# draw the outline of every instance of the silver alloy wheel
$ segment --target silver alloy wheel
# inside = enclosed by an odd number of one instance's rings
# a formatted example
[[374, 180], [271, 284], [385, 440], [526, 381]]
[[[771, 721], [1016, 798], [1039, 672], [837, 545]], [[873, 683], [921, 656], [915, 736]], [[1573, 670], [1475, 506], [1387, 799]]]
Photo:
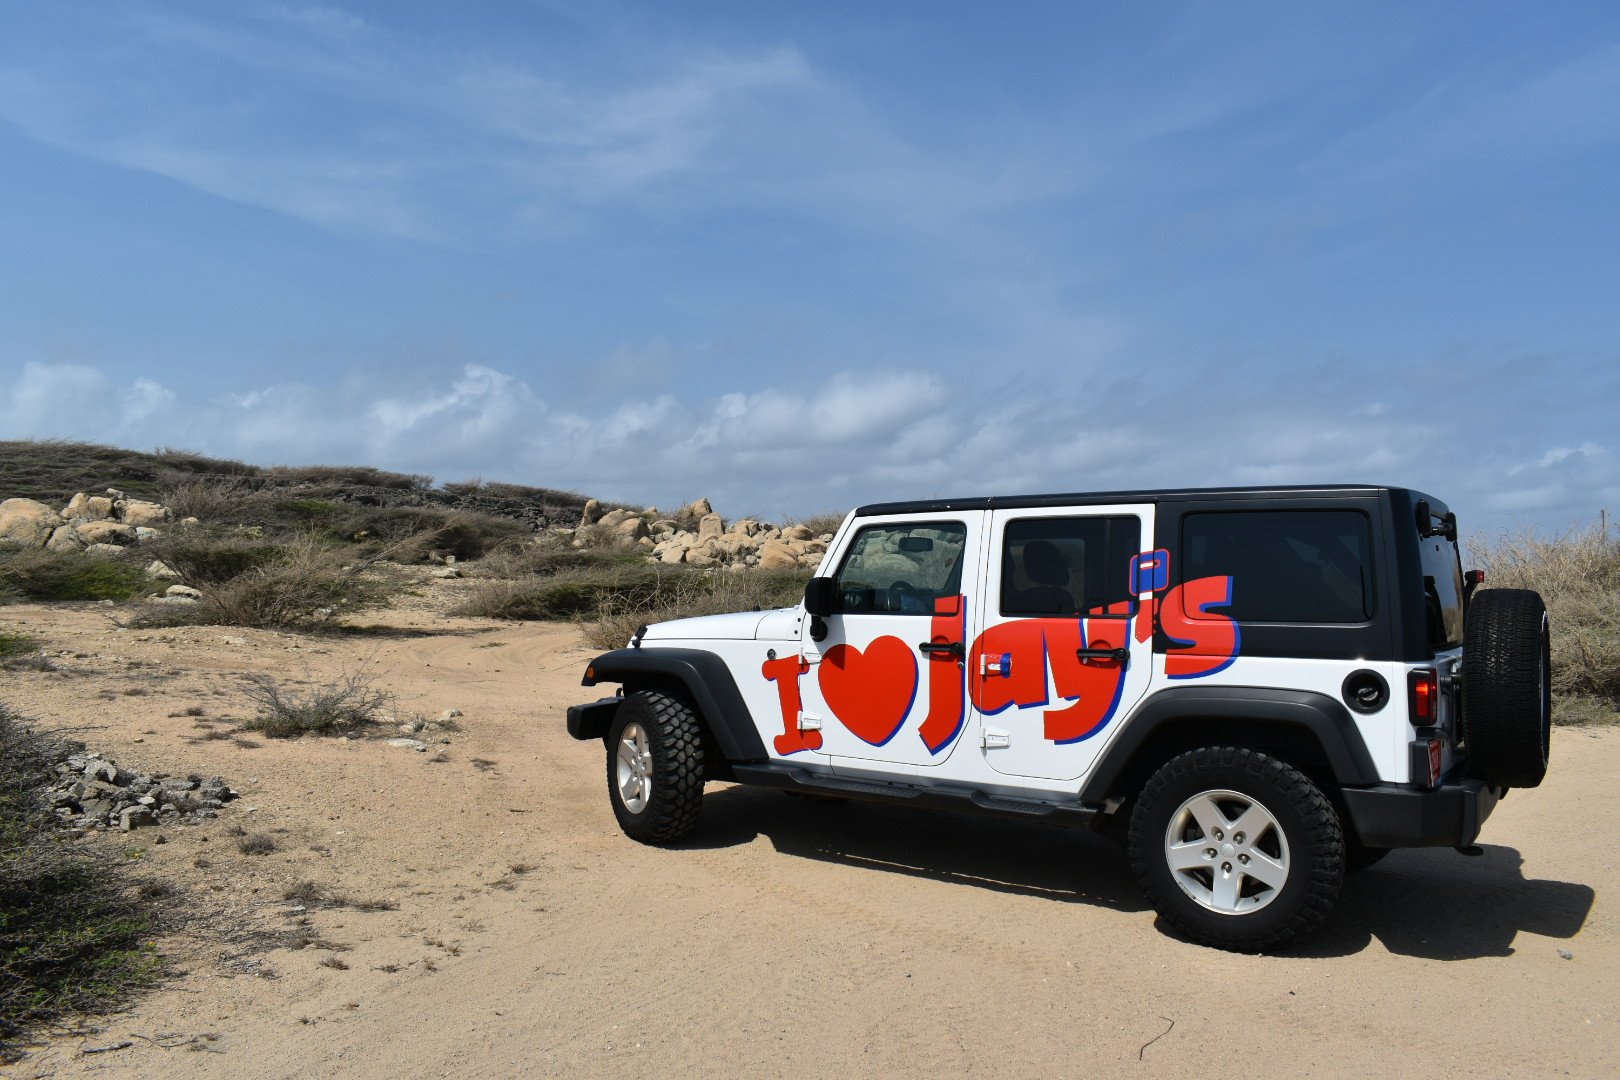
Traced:
[[1173, 878], [1185, 894], [1206, 909], [1220, 914], [1245, 915], [1262, 909], [1278, 896], [1290, 872], [1288, 842], [1276, 817], [1253, 797], [1224, 788], [1201, 792], [1186, 800], [1171, 817], [1164, 841], [1164, 853]]
[[638, 814], [646, 808], [652, 793], [652, 760], [650, 746], [646, 732], [639, 723], [631, 722], [623, 728], [617, 754], [616, 778], [620, 797], [625, 809], [631, 813]]

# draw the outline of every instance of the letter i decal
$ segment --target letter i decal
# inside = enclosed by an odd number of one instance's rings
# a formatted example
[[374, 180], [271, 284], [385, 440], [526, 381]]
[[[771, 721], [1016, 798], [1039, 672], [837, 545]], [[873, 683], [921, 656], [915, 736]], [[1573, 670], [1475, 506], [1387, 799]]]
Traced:
[[783, 733], [774, 739], [774, 748], [778, 754], [787, 755], [805, 750], [818, 750], [822, 745], [822, 734], [817, 730], [801, 731], [798, 725], [802, 707], [799, 679], [810, 667], [797, 656], [785, 656], [766, 661], [762, 668], [763, 678], [776, 684], [783, 723]]

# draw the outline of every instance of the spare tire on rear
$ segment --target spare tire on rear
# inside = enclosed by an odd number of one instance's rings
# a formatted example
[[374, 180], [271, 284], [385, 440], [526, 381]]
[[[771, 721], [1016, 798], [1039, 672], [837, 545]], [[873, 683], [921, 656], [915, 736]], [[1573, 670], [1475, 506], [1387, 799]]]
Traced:
[[1462, 671], [1462, 710], [1472, 774], [1495, 787], [1535, 787], [1541, 783], [1547, 771], [1550, 735], [1550, 656], [1549, 621], [1543, 599], [1533, 590], [1495, 589], [1478, 592], [1468, 605]]

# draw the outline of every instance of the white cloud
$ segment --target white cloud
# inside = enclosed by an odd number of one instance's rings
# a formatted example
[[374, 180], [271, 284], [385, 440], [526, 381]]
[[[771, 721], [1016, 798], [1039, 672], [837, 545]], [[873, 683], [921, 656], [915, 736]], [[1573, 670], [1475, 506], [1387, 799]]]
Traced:
[[[666, 393], [630, 396], [594, 411], [545, 397], [529, 380], [475, 363], [439, 379], [412, 381], [350, 373], [323, 385], [290, 384], [240, 388], [201, 400], [143, 378], [123, 386], [93, 366], [26, 363], [12, 378], [0, 373], [0, 436], [67, 437], [148, 447], [170, 445], [262, 463], [360, 463], [454, 480], [474, 476], [578, 490], [604, 498], [669, 506], [703, 494], [729, 515], [802, 513], [907, 497], [1239, 484], [1386, 483], [1414, 485], [1449, 502], [1470, 529], [1491, 529], [1518, 518], [1557, 527], [1620, 500], [1620, 463], [1596, 440], [1531, 450], [1520, 435], [1481, 445], [1460, 437], [1468, 426], [1511, 432], [1476, 402], [1457, 400], [1449, 420], [1420, 392], [1372, 417], [1344, 408], [1345, 386], [1254, 388], [1239, 370], [1192, 373], [1178, 386], [1046, 384], [988, 396], [980, 385], [918, 370], [840, 371], [812, 390], [742, 389], [705, 398]], [[1402, 375], [1414, 387], [1443, 374], [1407, 370]], [[1376, 378], [1364, 372], [1341, 375], [1348, 384]]]

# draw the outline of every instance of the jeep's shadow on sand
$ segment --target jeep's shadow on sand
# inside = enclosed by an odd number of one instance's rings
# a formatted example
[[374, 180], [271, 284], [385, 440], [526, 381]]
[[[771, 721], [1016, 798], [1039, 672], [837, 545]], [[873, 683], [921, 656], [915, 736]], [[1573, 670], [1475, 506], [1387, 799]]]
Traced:
[[[698, 849], [742, 846], [763, 835], [779, 853], [835, 864], [1125, 912], [1146, 910], [1121, 848], [1094, 833], [985, 818], [945, 816], [876, 803], [788, 798], [745, 786], [713, 790], [706, 801], [702, 828], [678, 847]], [[1379, 864], [1346, 879], [1336, 920], [1313, 938], [1278, 951], [1280, 955], [1317, 958], [1357, 954], [1378, 941], [1392, 953], [1426, 959], [1461, 960], [1513, 955], [1521, 932], [1565, 940], [1579, 933], [1592, 909], [1596, 892], [1585, 884], [1523, 877], [1521, 855], [1512, 847], [1485, 844], [1480, 858], [1460, 858], [1452, 851], [1416, 849], [1394, 852]]]

